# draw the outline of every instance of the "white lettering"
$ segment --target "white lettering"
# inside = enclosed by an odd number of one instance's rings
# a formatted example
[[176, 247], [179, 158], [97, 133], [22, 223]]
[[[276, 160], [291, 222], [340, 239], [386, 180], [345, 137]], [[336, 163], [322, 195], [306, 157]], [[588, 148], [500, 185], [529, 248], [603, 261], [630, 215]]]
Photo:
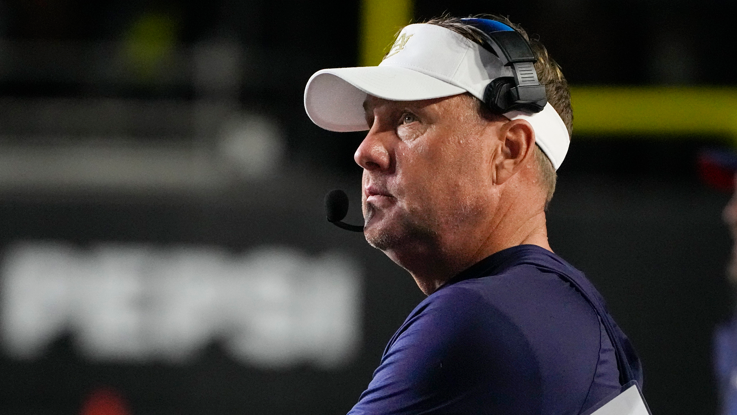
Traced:
[[236, 255], [217, 248], [183, 247], [166, 249], [140, 245], [103, 245], [85, 250], [54, 243], [27, 243], [14, 246], [5, 253], [0, 276], [0, 316], [2, 345], [7, 354], [18, 359], [35, 359], [41, 357], [49, 345], [63, 333], [71, 333], [81, 352], [90, 359], [101, 361], [150, 361], [185, 362], [210, 342], [218, 342], [237, 360], [260, 367], [281, 368], [307, 363], [323, 368], [335, 368], [347, 364], [355, 355], [360, 337], [360, 299], [361, 273], [354, 261], [345, 254], [334, 252], [312, 257], [287, 247], [263, 247]]

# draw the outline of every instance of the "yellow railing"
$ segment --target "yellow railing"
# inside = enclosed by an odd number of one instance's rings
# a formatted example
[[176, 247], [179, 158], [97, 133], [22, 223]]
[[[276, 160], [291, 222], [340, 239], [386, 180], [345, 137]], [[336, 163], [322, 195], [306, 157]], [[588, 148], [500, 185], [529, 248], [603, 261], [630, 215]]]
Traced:
[[631, 134], [656, 136], [666, 138], [676, 136], [686, 136], [690, 138], [704, 138], [725, 137], [737, 144], [737, 88], [731, 87], [660, 86], [636, 87], [591, 86], [571, 87], [572, 102], [574, 110], [574, 134], [578, 133], [587, 135], [618, 136]]
[[413, 12], [413, 0], [363, 0], [361, 4], [361, 33], [359, 37], [359, 64], [363, 66], [376, 65], [382, 60], [385, 48], [392, 42], [394, 36], [400, 29], [411, 21]]

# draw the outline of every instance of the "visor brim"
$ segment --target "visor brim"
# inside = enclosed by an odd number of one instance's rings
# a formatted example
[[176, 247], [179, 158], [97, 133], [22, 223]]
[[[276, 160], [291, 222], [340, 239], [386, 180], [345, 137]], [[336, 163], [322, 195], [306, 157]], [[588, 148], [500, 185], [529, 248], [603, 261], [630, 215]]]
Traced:
[[304, 103], [307, 114], [316, 125], [330, 131], [341, 132], [360, 131], [368, 129], [363, 106], [367, 95], [393, 101], [413, 101], [445, 97], [466, 93], [464, 89], [410, 69], [398, 67], [377, 67], [336, 68], [318, 71], [309, 80], [305, 90]]

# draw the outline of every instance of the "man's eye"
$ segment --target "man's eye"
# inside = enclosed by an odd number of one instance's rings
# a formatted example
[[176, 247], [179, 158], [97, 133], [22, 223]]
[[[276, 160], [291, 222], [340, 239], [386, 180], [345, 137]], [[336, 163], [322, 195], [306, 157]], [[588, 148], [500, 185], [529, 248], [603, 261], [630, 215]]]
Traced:
[[411, 113], [404, 113], [402, 116], [402, 120], [401, 120], [403, 124], [409, 124], [413, 122], [417, 121], [417, 119], [415, 115]]

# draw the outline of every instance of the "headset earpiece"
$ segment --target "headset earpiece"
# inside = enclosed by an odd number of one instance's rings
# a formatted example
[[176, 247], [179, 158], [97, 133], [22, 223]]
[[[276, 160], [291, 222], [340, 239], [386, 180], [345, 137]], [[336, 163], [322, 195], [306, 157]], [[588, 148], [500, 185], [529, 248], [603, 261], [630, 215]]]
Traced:
[[513, 77], [501, 77], [493, 80], [487, 85], [484, 94], [484, 102], [494, 113], [501, 114], [516, 110], [525, 110], [535, 113], [542, 111], [547, 102], [545, 87], [541, 85], [518, 86]]
[[493, 80], [486, 86], [483, 99], [484, 103], [496, 114], [502, 114], [509, 111], [509, 108], [513, 105], [510, 101], [510, 91], [514, 86], [514, 78], [510, 77], [501, 77]]
[[494, 112], [501, 114], [515, 110], [523, 110], [535, 113], [542, 111], [547, 103], [545, 87], [540, 84], [534, 66], [536, 58], [529, 44], [523, 36], [505, 24], [493, 20], [485, 19], [468, 18], [461, 21], [475, 27], [483, 33], [486, 40], [484, 46], [500, 58], [505, 66], [511, 67], [514, 75], [513, 77], [501, 77], [492, 80], [485, 89], [483, 102]]

